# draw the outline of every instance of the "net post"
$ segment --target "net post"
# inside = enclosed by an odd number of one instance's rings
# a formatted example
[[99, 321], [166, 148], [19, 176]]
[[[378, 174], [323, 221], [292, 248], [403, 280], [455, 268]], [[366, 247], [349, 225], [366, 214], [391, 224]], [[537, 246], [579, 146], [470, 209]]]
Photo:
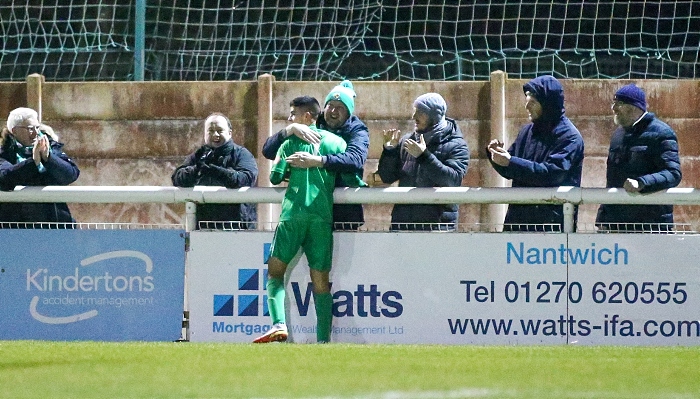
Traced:
[[145, 50], [145, 32], [146, 10], [146, 0], [136, 0], [135, 9], [134, 56], [134, 81], [144, 81]]
[[34, 109], [38, 114], [38, 118], [41, 123], [42, 120], [42, 95], [43, 83], [45, 82], [45, 78], [43, 75], [36, 73], [28, 75], [26, 81], [26, 85], [27, 107]]
[[[490, 107], [491, 112], [490, 119], [491, 130], [485, 133], [491, 136], [485, 137], [481, 137], [480, 142], [487, 143], [493, 138], [499, 138], [501, 141], [506, 142], [507, 134], [505, 130], [505, 111], [506, 107], [505, 88], [507, 80], [507, 73], [499, 70], [490, 73], [490, 96], [491, 100]], [[484, 228], [488, 229], [491, 226], [499, 225], [504, 221], [507, 206], [503, 204], [487, 204], [481, 207], [481, 218]], [[506, 180], [496, 173], [481, 174], [480, 187], [506, 187]]]

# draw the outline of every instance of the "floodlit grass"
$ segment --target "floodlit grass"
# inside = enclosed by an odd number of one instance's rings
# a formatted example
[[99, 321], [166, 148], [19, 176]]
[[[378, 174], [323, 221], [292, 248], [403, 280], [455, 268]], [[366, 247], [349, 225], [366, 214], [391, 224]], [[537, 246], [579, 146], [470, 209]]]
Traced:
[[281, 344], [257, 345], [245, 344], [56, 342], [34, 341], [0, 341], [0, 397], [11, 398], [385, 398], [687, 398], [700, 397], [700, 348], [692, 347], [466, 346], [410, 345], [354, 345], [340, 344], [318, 345]]

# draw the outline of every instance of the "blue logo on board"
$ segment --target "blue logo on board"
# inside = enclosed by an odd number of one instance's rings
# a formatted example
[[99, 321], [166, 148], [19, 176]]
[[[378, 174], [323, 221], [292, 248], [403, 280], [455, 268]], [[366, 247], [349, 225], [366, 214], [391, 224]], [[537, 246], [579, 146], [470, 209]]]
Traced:
[[[268, 277], [267, 269], [252, 268], [238, 269], [237, 288], [238, 293], [232, 294], [219, 294], [213, 296], [213, 315], [216, 316], [269, 316], [267, 300], [266, 286]], [[263, 263], [266, 264], [270, 254], [271, 244], [266, 242], [263, 246]]]

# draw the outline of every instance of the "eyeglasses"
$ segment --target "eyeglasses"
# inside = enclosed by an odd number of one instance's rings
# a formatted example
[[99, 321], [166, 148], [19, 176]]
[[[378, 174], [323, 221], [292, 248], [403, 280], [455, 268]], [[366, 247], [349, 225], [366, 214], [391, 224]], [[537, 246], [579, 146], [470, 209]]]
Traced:
[[29, 131], [39, 132], [40, 130], [41, 125], [30, 125], [28, 126], [16, 126], [13, 128], [19, 128], [26, 129]]
[[627, 105], [628, 103], [618, 100], [613, 100], [611, 104], [611, 107], [613, 107]]

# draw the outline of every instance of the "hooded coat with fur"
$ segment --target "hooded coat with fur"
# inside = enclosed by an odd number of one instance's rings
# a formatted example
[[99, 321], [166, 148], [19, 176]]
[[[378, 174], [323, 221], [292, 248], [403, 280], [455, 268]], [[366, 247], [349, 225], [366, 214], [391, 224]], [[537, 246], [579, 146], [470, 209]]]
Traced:
[[[46, 162], [41, 162], [45, 169], [42, 173], [32, 158], [32, 148], [26, 148], [14, 138], [8, 130], [4, 129], [2, 135], [2, 144], [0, 148], [0, 189], [7, 191], [14, 190], [16, 186], [57, 186], [68, 185], [76, 181], [80, 173], [78, 166], [62, 150], [63, 144], [55, 140], [53, 135], [48, 134], [50, 146], [50, 155]], [[0, 203], [0, 222], [11, 223], [5, 227], [49, 228], [50, 226], [35, 225], [31, 223], [40, 222], [63, 223], [76, 223], [66, 203]]]

